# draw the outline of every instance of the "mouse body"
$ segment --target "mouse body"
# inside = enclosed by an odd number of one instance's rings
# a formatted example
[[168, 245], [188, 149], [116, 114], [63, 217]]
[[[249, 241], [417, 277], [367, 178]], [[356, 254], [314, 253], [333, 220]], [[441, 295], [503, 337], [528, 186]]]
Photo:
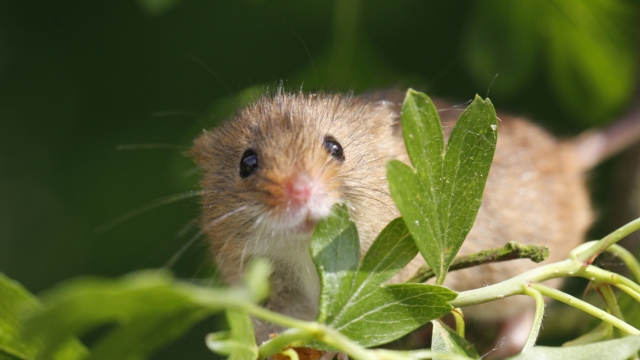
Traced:
[[[278, 90], [277, 93], [259, 98], [220, 126], [197, 137], [192, 152], [193, 157], [202, 170], [202, 230], [206, 235], [220, 272], [229, 283], [238, 281], [248, 261], [255, 257], [268, 258], [274, 265], [271, 294], [265, 306], [272, 310], [304, 320], [312, 320], [316, 318], [320, 286], [318, 276], [309, 252], [309, 245], [316, 222], [329, 215], [332, 205], [347, 201], [361, 240], [361, 254], [365, 253], [379, 232], [399, 214], [389, 194], [386, 176], [386, 161], [395, 158], [410, 164], [402, 138], [400, 111], [404, 93], [392, 91], [360, 95], [286, 93]], [[526, 119], [498, 113], [498, 142], [478, 217], [459, 253], [463, 255], [501, 246], [510, 241], [550, 246], [549, 263], [567, 258], [569, 251], [583, 241], [593, 218], [585, 177], [589, 166], [580, 157], [575, 139], [560, 140]], [[539, 265], [524, 259], [486, 265], [449, 273], [445, 285], [457, 291], [472, 289], [506, 280]], [[522, 295], [463, 309], [466, 317], [489, 321], [499, 321], [520, 315], [530, 300]], [[435, 99], [446, 139], [462, 110]], [[425, 262], [420, 255], [392, 280], [399, 282], [411, 276]], [[256, 323], [257, 341], [268, 340], [269, 334], [282, 330], [269, 324]]]

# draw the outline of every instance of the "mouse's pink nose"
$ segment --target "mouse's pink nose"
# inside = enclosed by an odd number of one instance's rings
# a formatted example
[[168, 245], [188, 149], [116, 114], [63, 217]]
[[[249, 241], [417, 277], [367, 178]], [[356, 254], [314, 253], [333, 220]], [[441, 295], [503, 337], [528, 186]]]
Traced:
[[292, 203], [300, 205], [305, 203], [309, 201], [313, 194], [313, 179], [308, 175], [304, 173], [299, 173], [291, 176], [285, 185], [286, 193], [288, 200]]

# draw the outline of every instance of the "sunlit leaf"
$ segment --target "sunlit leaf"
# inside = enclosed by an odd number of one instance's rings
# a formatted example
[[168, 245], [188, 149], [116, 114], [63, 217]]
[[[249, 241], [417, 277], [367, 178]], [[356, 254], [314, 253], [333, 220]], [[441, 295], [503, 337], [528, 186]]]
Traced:
[[262, 263], [254, 263], [248, 271], [247, 287], [217, 289], [177, 281], [168, 274], [160, 271], [147, 271], [131, 274], [119, 279], [88, 278], [73, 280], [56, 287], [43, 297], [44, 309], [33, 316], [27, 323], [28, 334], [42, 342], [44, 349], [40, 357], [47, 358], [72, 336], [80, 336], [97, 327], [112, 324], [116, 325], [93, 347], [91, 358], [102, 359], [141, 359], [184, 333], [195, 323], [216, 312], [235, 307], [243, 302], [252, 302], [260, 300], [256, 297], [265, 291], [260, 282], [266, 282], [269, 272]]
[[359, 262], [359, 240], [355, 224], [350, 220], [346, 206], [334, 207], [334, 215], [319, 223], [316, 228], [311, 246], [311, 253], [318, 270], [322, 286], [320, 300], [318, 321], [325, 322], [338, 314], [349, 299]]
[[472, 226], [480, 206], [483, 192], [497, 140], [497, 118], [491, 102], [477, 97], [463, 113], [454, 128], [444, 151], [444, 141], [439, 118], [434, 105], [426, 95], [409, 90], [403, 106], [402, 120], [405, 143], [415, 171], [405, 164], [398, 161], [388, 162], [388, 177], [391, 193], [420, 251], [437, 276], [437, 283], [442, 283], [451, 262], [457, 253]]
[[[0, 273], [0, 358], [17, 359], [35, 359], [41, 351], [43, 346], [37, 338], [28, 340], [24, 338], [23, 333], [25, 325], [23, 321], [25, 315], [39, 310], [42, 306], [35, 296], [31, 294], [18, 283]], [[58, 360], [70, 360], [83, 358], [88, 352], [81, 343], [75, 339], [67, 339], [56, 352], [52, 354], [51, 358]]]
[[414, 258], [418, 251], [402, 220], [397, 218], [387, 226], [374, 242], [359, 266], [359, 254], [358, 239], [354, 223], [349, 219], [346, 206], [341, 206], [334, 212], [334, 216], [320, 222], [312, 241], [312, 254], [318, 268], [323, 287], [320, 302], [319, 320], [333, 327], [364, 346], [373, 346], [389, 342], [402, 336], [431, 320], [447, 313], [453, 308], [447, 302], [455, 298], [456, 293], [441, 286], [416, 284], [382, 285], [403, 268]]

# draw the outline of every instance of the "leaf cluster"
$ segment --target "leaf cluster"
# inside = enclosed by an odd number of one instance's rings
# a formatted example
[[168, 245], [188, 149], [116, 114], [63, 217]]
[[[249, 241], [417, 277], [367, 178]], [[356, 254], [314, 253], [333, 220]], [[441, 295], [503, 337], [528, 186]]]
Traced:
[[[515, 278], [485, 288], [457, 293], [442, 286], [416, 283], [388, 284], [389, 280], [420, 253], [435, 274], [437, 283], [442, 283], [476, 216], [497, 139], [496, 115], [490, 102], [477, 97], [460, 117], [446, 145], [437, 111], [426, 95], [409, 90], [403, 106], [403, 126], [405, 139], [413, 167], [397, 162], [388, 164], [389, 187], [402, 216], [388, 224], [361, 259], [357, 227], [349, 217], [348, 204], [337, 205], [333, 215], [318, 223], [310, 250], [321, 280], [318, 318], [312, 322], [296, 320], [258, 306], [268, 293], [268, 265], [257, 260], [249, 270], [242, 286], [214, 288], [177, 280], [163, 271], [148, 271], [130, 274], [120, 279], [87, 278], [74, 280], [56, 287], [38, 299], [7, 278], [0, 279], [0, 359], [142, 359], [183, 334], [196, 323], [214, 313], [225, 312], [230, 330], [207, 335], [206, 347], [233, 360], [267, 358], [292, 346], [307, 346], [344, 352], [357, 359], [479, 358], [478, 352], [464, 338], [463, 321], [459, 317], [455, 331], [436, 320], [456, 308], [491, 301], [503, 296], [528, 295], [536, 299], [536, 317], [524, 350], [517, 358], [588, 358], [595, 354], [618, 359], [630, 357], [640, 349], [640, 330], [625, 322], [611, 287], [617, 287], [633, 300], [640, 301], [640, 285], [626, 278], [590, 265], [597, 255], [606, 251], [616, 253], [636, 275], [640, 274], [640, 266], [635, 258], [615, 243], [633, 231], [640, 229], [640, 220], [631, 223], [598, 242], [588, 243], [576, 249], [566, 261], [540, 267]], [[602, 325], [567, 348], [534, 347], [544, 314], [544, 295], [572, 305], [603, 320]], [[548, 278], [579, 276], [589, 279], [603, 296], [608, 312], [540, 283]], [[368, 348], [389, 343], [429, 322], [433, 323], [431, 350], [397, 351]], [[273, 339], [258, 346], [254, 341], [252, 317], [288, 328]], [[77, 339], [90, 331], [106, 325], [111, 326], [104, 336], [88, 350]]]

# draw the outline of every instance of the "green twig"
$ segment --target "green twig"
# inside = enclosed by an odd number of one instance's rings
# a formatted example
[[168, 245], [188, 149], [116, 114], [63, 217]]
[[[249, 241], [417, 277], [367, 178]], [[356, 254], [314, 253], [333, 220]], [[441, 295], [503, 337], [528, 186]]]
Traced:
[[536, 268], [508, 280], [492, 285], [477, 289], [460, 292], [457, 298], [450, 302], [455, 307], [461, 307], [484, 303], [510, 296], [524, 294], [522, 288], [522, 284], [533, 283], [539, 283], [553, 278], [568, 277], [582, 277], [595, 282], [608, 283], [617, 287], [624, 291], [636, 299], [640, 296], [640, 285], [625, 277], [590, 265], [585, 267], [582, 262], [571, 259], [566, 260]]
[[525, 294], [530, 296], [535, 299], [536, 307], [533, 324], [523, 348], [522, 352], [529, 350], [534, 346], [538, 336], [544, 315], [544, 309], [545, 305], [544, 300], [541, 294], [538, 290], [532, 288], [526, 285], [523, 285], [523, 290]]
[[276, 341], [277, 337], [273, 339], [271, 344], [260, 347], [259, 352], [261, 357], [268, 357], [282, 350], [282, 348], [294, 342], [306, 343], [311, 339], [316, 339], [345, 353], [355, 359], [373, 359], [370, 352], [365, 348], [352, 341], [337, 331], [325, 325], [315, 322], [310, 322], [298, 320], [263, 308], [254, 304], [245, 304], [244, 310], [254, 316], [285, 327], [298, 328], [297, 332], [293, 330], [289, 331], [283, 341]]
[[282, 354], [287, 356], [292, 360], [299, 360], [299, 358], [298, 353], [292, 348], [290, 348], [283, 351], [282, 350]]
[[640, 293], [636, 292], [629, 288], [623, 285], [617, 285], [618, 288], [626, 293], [638, 302], [640, 302]]
[[[602, 298], [612, 315], [625, 322], [625, 320], [614, 293], [613, 294], [610, 284], [596, 284], [595, 288], [602, 297]], [[626, 336], [630, 334], [626, 333], [628, 332], [622, 331], [622, 336]]]
[[634, 327], [606, 312], [588, 303], [556, 289], [540, 284], [530, 284], [530, 287], [540, 292], [541, 294], [570, 305], [579, 309], [591, 315], [609, 323], [615, 327], [628, 333], [634, 335], [639, 335], [640, 331]]
[[[462, 269], [489, 263], [506, 261], [524, 258], [528, 258], [537, 263], [545, 260], [549, 254], [549, 248], [545, 246], [531, 245], [525, 245], [515, 242], [509, 242], [504, 247], [486, 250], [474, 254], [456, 257], [451, 264], [448, 272]], [[405, 282], [410, 283], [422, 283], [435, 276], [435, 272], [427, 265], [423, 265], [410, 279]]]
[[590, 265], [585, 267], [582, 262], [570, 259], [537, 268], [503, 282], [478, 289], [461, 292], [450, 304], [455, 307], [461, 307], [478, 304], [514, 295], [525, 294], [522, 284], [530, 283], [530, 286], [545, 295], [566, 303], [597, 317], [631, 334], [640, 334], [640, 331], [621, 320], [581, 300], [575, 298], [558, 290], [553, 289], [537, 283], [553, 278], [574, 276], [582, 277], [598, 283], [604, 283], [616, 286], [636, 299], [640, 298], [640, 285], [623, 276]]
[[[620, 308], [618, 304], [617, 299], [611, 288], [610, 284], [598, 284], [597, 289], [602, 296], [607, 306], [613, 315], [620, 319], [620, 320], [624, 321], [624, 317]], [[619, 329], [617, 330], [621, 332], [621, 336], [627, 336], [631, 334], [623, 330]], [[636, 353], [631, 359], [638, 360], [638, 355]]]
[[265, 359], [281, 351], [288, 346], [297, 346], [298, 344], [303, 345], [307, 343], [313, 339], [313, 334], [308, 331], [295, 328], [291, 328], [279, 334], [274, 338], [265, 342], [258, 347], [258, 359]]
[[588, 265], [592, 263], [599, 254], [633, 232], [640, 229], [640, 218], [632, 221], [603, 238], [587, 249], [575, 255], [575, 259]]
[[640, 282], [640, 264], [633, 254], [627, 250], [620, 246], [616, 244], [612, 245], [607, 251], [611, 253], [621, 260], [630, 271], [635, 278], [636, 282]]
[[624, 276], [607, 271], [594, 266], [588, 266], [582, 267], [576, 272], [573, 272], [569, 275], [583, 277], [597, 283], [605, 283], [613, 285], [617, 287], [636, 299], [640, 299], [640, 286]]

